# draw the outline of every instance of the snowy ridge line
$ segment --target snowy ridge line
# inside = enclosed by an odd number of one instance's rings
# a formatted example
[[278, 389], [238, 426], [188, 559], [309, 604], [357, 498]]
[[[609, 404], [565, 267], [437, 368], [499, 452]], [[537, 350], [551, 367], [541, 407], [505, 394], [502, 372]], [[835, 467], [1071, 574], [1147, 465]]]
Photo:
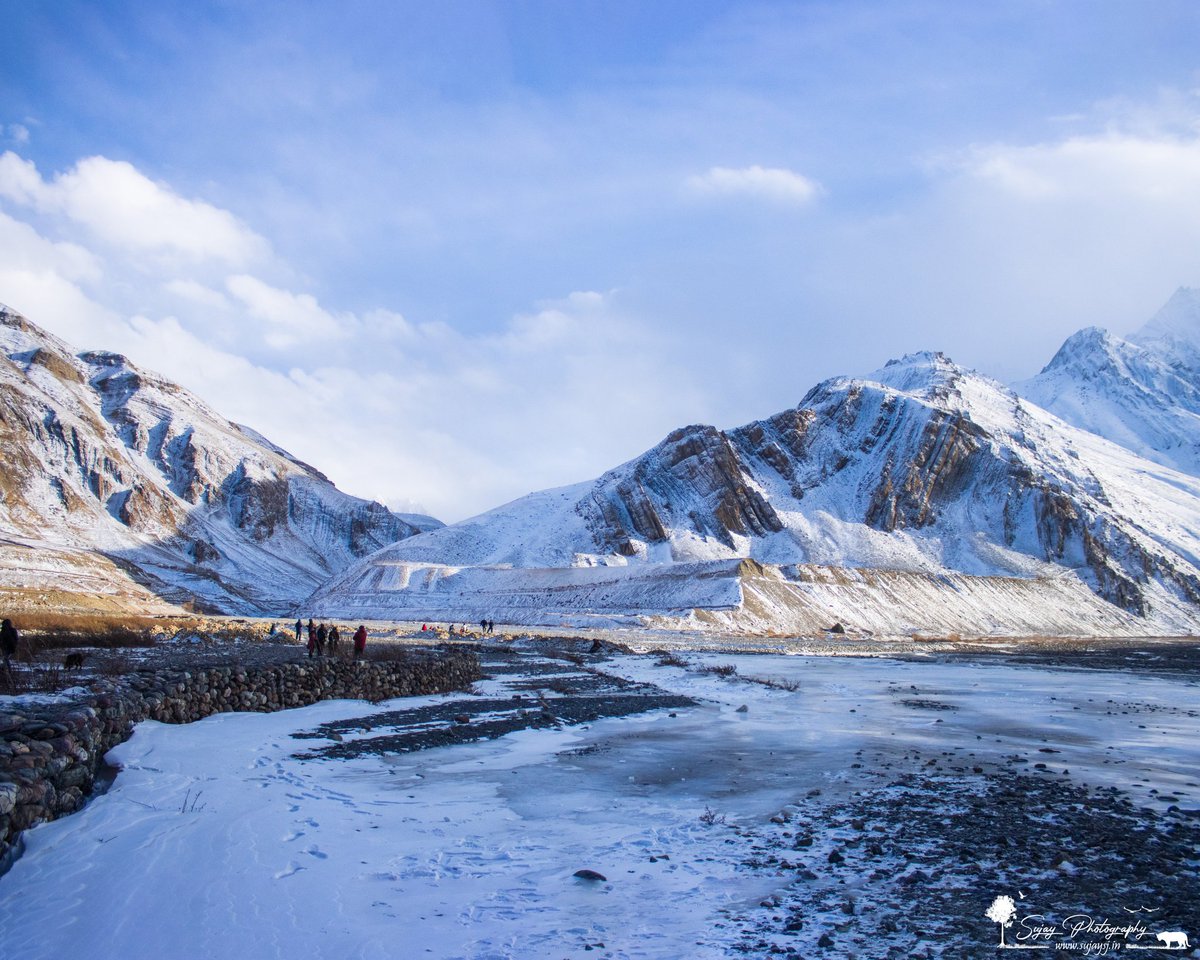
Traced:
[[328, 659], [284, 660], [301, 654], [295, 650], [281, 652], [277, 663], [180, 669], [165, 668], [115, 680], [97, 680], [88, 696], [0, 713], [0, 733], [10, 750], [0, 754], [0, 869], [20, 854], [20, 834], [31, 826], [76, 812], [91, 792], [108, 751], [129, 738], [135, 725], [148, 719], [164, 723], [189, 723], [222, 712], [271, 712], [336, 699], [365, 700], [375, 703], [393, 698], [442, 693], [464, 689], [481, 677], [478, 656], [464, 648], [411, 648], [404, 659], [353, 662]]

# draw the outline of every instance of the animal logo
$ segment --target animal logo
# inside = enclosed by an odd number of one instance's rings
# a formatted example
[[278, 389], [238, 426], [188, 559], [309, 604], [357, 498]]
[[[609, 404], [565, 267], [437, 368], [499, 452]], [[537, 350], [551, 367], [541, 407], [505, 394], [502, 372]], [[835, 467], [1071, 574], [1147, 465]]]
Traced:
[[68, 654], [64, 659], [63, 664], [64, 669], [69, 670], [81, 669], [84, 663], [85, 657], [83, 653], [76, 652]]
[[1170, 949], [1186, 949], [1190, 947], [1190, 943], [1187, 934], [1182, 931], [1164, 931], [1155, 934], [1156, 939], [1161, 943], [1163, 947]]

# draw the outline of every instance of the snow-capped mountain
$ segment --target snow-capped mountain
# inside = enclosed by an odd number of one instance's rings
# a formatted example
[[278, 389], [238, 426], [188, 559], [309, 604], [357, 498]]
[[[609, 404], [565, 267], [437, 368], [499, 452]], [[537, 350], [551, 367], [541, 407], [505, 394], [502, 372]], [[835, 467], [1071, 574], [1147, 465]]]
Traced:
[[[1120, 616], [1186, 624], [1200, 620], [1200, 481], [1139, 458], [1128, 450], [1066, 423], [986, 378], [958, 367], [941, 354], [921, 353], [894, 362], [863, 379], [836, 378], [814, 387], [796, 408], [727, 432], [701, 425], [675, 431], [654, 449], [588, 483], [530, 495], [478, 517], [392, 545], [347, 570], [314, 597], [319, 609], [399, 610], [449, 611], [501, 582], [488, 601], [505, 605], [523, 590], [533, 592], [547, 609], [565, 608], [553, 591], [585, 591], [602, 605], [607, 591], [629, 591], [632, 577], [661, 610], [695, 608], [705, 562], [725, 570], [741, 557], [777, 567], [797, 583], [796, 564], [895, 571], [930, 580], [959, 574], [1054, 582], [1071, 579]], [[622, 583], [614, 571], [585, 573], [578, 567], [630, 567]], [[712, 607], [746, 602], [742, 600], [713, 600]]]
[[399, 539], [440, 526], [433, 518], [396, 515], [382, 505], [343, 494], [323, 475], [249, 429], [229, 422], [188, 391], [109, 352], [79, 353], [14, 312], [0, 306], [0, 443], [4, 452], [0, 529], [6, 541], [0, 583], [11, 591], [42, 594], [43, 603], [55, 604], [73, 593], [107, 594], [118, 603], [145, 603], [151, 595], [176, 603], [194, 600], [201, 608], [235, 612], [283, 613], [353, 561]]
[[1143, 328], [1124, 340], [1093, 326], [1073, 334], [1039, 375], [1013, 386], [1017, 392], [1072, 424], [1119, 443], [1143, 457], [1193, 475], [1200, 475], [1200, 291], [1181, 288]]

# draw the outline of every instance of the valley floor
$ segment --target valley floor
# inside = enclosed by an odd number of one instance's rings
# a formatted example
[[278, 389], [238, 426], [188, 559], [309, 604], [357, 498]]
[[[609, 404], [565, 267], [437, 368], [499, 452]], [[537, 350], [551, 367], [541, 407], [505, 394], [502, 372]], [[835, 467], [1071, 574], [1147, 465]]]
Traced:
[[599, 653], [521, 642], [481, 649], [487, 675], [471, 693], [378, 703], [340, 701], [274, 714], [223, 714], [183, 727], [146, 723], [109, 757], [122, 768], [111, 789], [78, 814], [27, 832], [25, 853], [0, 881], [0, 956], [137, 960], [162, 956], [520, 958], [534, 957], [707, 958], [732, 956], [994, 957], [1003, 931], [985, 915], [998, 896], [1015, 901], [1007, 943], [1096, 953], [1159, 947], [1154, 933], [1183, 931], [1200, 943], [1200, 652], [1195, 644], [1063, 644], [1040, 654], [1026, 648], [905, 657], [831, 657], [695, 652], [666, 656]]

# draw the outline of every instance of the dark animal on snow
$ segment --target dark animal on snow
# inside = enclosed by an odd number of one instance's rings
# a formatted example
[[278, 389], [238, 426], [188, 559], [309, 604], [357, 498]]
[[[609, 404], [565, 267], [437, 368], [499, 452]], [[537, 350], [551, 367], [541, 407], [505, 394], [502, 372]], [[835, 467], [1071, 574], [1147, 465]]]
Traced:
[[85, 658], [85, 654], [77, 652], [68, 654], [64, 659], [63, 666], [65, 670], [82, 669]]

